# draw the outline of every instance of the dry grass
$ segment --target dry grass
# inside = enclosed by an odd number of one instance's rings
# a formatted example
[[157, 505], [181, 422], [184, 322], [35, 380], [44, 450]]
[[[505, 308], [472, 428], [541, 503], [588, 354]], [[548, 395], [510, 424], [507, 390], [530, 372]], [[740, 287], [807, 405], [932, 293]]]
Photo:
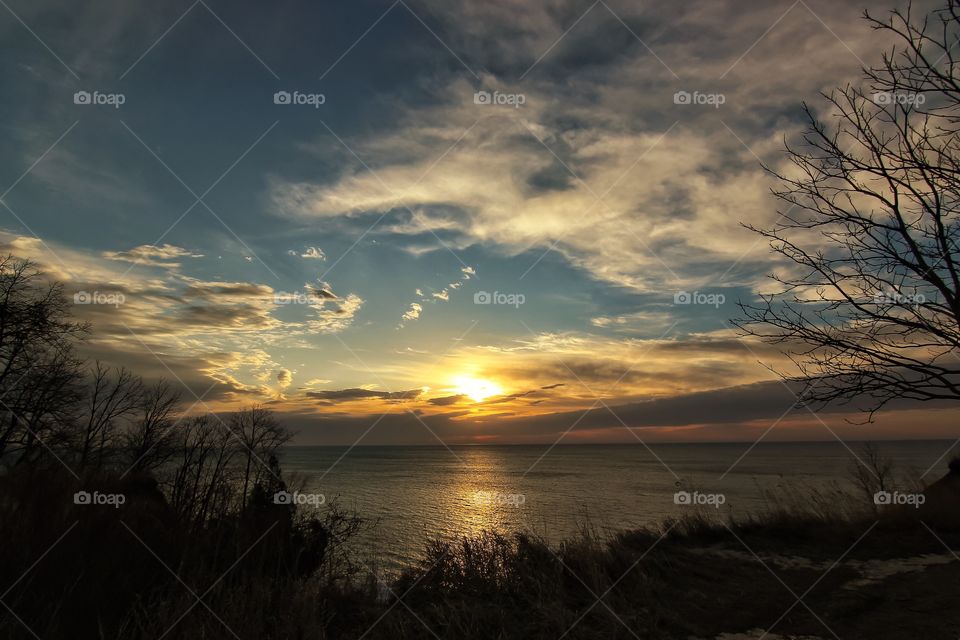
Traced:
[[[46, 639], [235, 638], [324, 640], [328, 638], [574, 638], [684, 638], [767, 624], [792, 602], [761, 564], [713, 551], [789, 554], [830, 561], [844, 553], [873, 522], [880, 522], [855, 552], [865, 559], [944, 552], [919, 520], [876, 510], [864, 492], [787, 485], [771, 489], [761, 511], [727, 520], [708, 508], [654, 527], [605, 537], [586, 523], [578, 535], [555, 546], [534, 535], [487, 532], [475, 537], [427, 543], [423, 560], [388, 584], [379, 583], [352, 554], [351, 545], [359, 523], [354, 516], [333, 510], [321, 521], [302, 520], [263, 503], [197, 530], [182, 528], [146, 480], [103, 481], [136, 497], [122, 509], [78, 507], [72, 504], [73, 480], [48, 469], [4, 477], [0, 489], [0, 573], [6, 586], [28, 571], [3, 600], [38, 636]], [[0, 613], [0, 638], [32, 637], [10, 613]], [[960, 532], [940, 527], [937, 535], [956, 548]], [[69, 533], [33, 569], [29, 565], [68, 529]]]

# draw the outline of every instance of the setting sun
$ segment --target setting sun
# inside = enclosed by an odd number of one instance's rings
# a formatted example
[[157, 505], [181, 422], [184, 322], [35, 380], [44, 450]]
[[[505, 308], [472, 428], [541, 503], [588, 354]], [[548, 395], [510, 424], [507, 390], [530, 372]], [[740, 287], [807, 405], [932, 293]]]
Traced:
[[454, 380], [454, 392], [464, 395], [476, 402], [480, 402], [489, 397], [501, 394], [503, 390], [501, 386], [489, 380], [479, 379], [471, 377], [459, 377]]

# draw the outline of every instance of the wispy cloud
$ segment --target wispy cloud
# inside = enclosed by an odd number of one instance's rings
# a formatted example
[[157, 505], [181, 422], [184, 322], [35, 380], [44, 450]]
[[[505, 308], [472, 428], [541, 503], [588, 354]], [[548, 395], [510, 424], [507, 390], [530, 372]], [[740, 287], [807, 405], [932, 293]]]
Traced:
[[182, 258], [203, 258], [202, 254], [193, 253], [183, 248], [168, 244], [156, 245], [141, 245], [126, 251], [107, 251], [102, 254], [106, 259], [130, 262], [136, 264], [174, 268], [180, 267], [181, 263], [175, 260]]

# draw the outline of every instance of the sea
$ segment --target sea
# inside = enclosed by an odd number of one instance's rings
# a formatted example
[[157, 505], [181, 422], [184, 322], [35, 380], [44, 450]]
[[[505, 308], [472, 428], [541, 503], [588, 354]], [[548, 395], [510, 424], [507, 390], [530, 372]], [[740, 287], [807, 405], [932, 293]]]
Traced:
[[[395, 573], [422, 560], [429, 540], [457, 538], [491, 530], [509, 534], [526, 530], [555, 543], [576, 535], [585, 528], [603, 535], [644, 527], [657, 527], [694, 509], [720, 518], [746, 516], [818, 493], [823, 496], [856, 490], [856, 467], [869, 464], [864, 442], [825, 442], [695, 443], [661, 444], [396, 446], [290, 446], [283, 451], [280, 462], [297, 500], [306, 509], [324, 509], [333, 502], [363, 518], [365, 524], [355, 543], [364, 562], [384, 573]], [[903, 486], [934, 482], [947, 472], [947, 464], [960, 449], [954, 441], [886, 441], [873, 444], [881, 457], [890, 460]]]

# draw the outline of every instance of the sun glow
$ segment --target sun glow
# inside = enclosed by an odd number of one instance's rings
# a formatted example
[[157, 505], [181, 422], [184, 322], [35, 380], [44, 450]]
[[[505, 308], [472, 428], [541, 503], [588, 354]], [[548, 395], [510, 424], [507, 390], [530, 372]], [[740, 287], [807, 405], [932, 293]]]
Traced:
[[459, 377], [454, 380], [454, 391], [459, 394], [465, 395], [475, 402], [480, 402], [489, 397], [502, 394], [503, 390], [501, 386], [489, 380], [480, 379], [471, 377]]

